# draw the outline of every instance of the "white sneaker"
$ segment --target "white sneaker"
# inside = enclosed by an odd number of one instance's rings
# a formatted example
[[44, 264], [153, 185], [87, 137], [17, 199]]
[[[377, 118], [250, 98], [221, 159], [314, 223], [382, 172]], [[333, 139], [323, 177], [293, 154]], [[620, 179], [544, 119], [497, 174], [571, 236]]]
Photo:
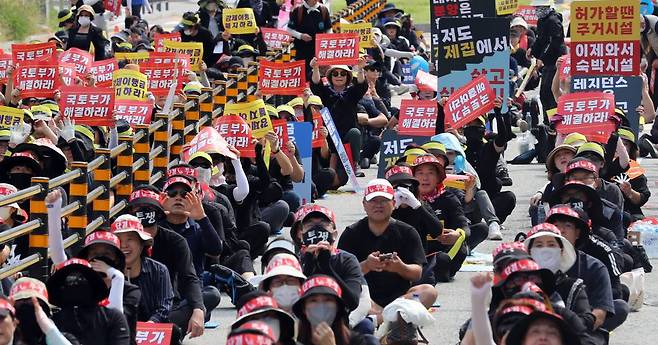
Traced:
[[497, 222], [493, 222], [489, 224], [488, 239], [491, 240], [495, 240], [497, 241], [502, 240], [502, 236], [501, 227], [499, 223]]

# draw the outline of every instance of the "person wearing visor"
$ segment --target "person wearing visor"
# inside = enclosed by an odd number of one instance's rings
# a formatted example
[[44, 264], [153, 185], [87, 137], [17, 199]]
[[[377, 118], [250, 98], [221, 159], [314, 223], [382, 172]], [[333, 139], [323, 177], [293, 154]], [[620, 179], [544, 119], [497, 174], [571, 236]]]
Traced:
[[231, 325], [231, 332], [246, 327], [249, 323], [258, 322], [262, 322], [271, 328], [273, 344], [286, 345], [292, 345], [297, 344], [295, 341], [295, 321], [292, 315], [280, 308], [275, 299], [262, 291], [255, 291], [245, 295], [238, 301], [237, 308], [237, 318]]
[[77, 48], [86, 51], [90, 51], [93, 44], [94, 50], [95, 60], [98, 61], [106, 59], [109, 55], [111, 47], [110, 42], [104, 37], [102, 29], [99, 28], [92, 24], [92, 22], [97, 15], [103, 15], [101, 14], [97, 14], [91, 6], [87, 5], [83, 5], [78, 7], [76, 12], [77, 24], [68, 30], [67, 32], [69, 39], [66, 45], [66, 50], [73, 48]]
[[182, 42], [199, 42], [203, 44], [203, 60], [207, 66], [213, 66], [220, 57], [221, 53], [215, 53], [215, 47], [219, 42], [223, 42], [225, 52], [228, 47], [228, 42], [223, 41], [222, 37], [220, 36], [216, 38], [208, 29], [200, 25], [200, 18], [195, 12], [185, 12], [182, 17], [181, 25], [182, 29], [180, 30]]

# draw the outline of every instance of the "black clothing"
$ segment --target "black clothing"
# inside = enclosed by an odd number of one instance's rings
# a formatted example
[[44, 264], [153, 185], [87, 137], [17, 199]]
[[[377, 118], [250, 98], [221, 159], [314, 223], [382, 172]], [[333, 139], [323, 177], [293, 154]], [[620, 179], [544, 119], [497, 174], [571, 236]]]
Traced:
[[60, 331], [73, 334], [82, 345], [128, 345], [130, 342], [130, 333], [128, 325], [125, 318], [121, 312], [115, 309], [97, 306], [90, 307], [73, 307], [61, 309], [57, 312], [53, 314], [52, 319]]
[[136, 325], [137, 321], [139, 304], [141, 299], [141, 291], [139, 287], [126, 281], [124, 284], [123, 297], [123, 314], [127, 322], [128, 327], [130, 332], [130, 344], [135, 345], [136, 343]]
[[[208, 29], [200, 26], [197, 27], [198, 31], [197, 34], [193, 36], [187, 35], [182, 31], [180, 33], [182, 42], [199, 42], [203, 44], [203, 60], [208, 67], [212, 66], [216, 63], [219, 58], [221, 54], [216, 54], [213, 52], [217, 42]], [[223, 48], [226, 50], [226, 47]]]
[[167, 227], [173, 230], [185, 238], [192, 254], [192, 259], [197, 275], [203, 274], [204, 268], [204, 261], [206, 255], [218, 257], [222, 251], [222, 243], [216, 231], [207, 216], [197, 221], [188, 217], [187, 221], [181, 224], [174, 224], [165, 220], [164, 223]]
[[290, 14], [288, 25], [289, 28], [301, 33], [310, 35], [313, 39], [308, 42], [295, 38], [294, 43], [296, 50], [296, 59], [310, 61], [315, 55], [315, 35], [319, 33], [326, 33], [331, 29], [332, 25], [328, 9], [324, 5], [320, 4], [317, 11], [313, 9], [309, 14], [307, 9], [302, 5], [293, 8]]
[[367, 283], [361, 271], [360, 264], [356, 257], [352, 254], [345, 251], [338, 251], [332, 255], [328, 250], [324, 250], [319, 253], [317, 257], [310, 253], [305, 254], [301, 258], [301, 264], [304, 273], [307, 277], [318, 274], [323, 274], [333, 277], [339, 284], [343, 292], [342, 299], [347, 309], [351, 311], [357, 308], [363, 285]]
[[328, 108], [337, 129], [340, 137], [342, 137], [352, 128], [357, 128], [357, 113], [358, 109], [357, 104], [364, 96], [368, 89], [368, 85], [365, 81], [361, 83], [356, 83], [348, 87], [341, 92], [337, 92], [330, 86], [324, 85], [321, 80], [320, 83], [311, 83], [311, 88], [312, 92], [320, 97], [324, 106]]
[[68, 30], [67, 33], [69, 38], [66, 45], [66, 50], [73, 48], [77, 48], [89, 52], [92, 44], [93, 44], [94, 48], [95, 61], [104, 60], [108, 58], [107, 53], [110, 49], [110, 43], [104, 36], [102, 30], [90, 24], [88, 33], [79, 33], [79, 27], [74, 27]]
[[410, 207], [400, 207], [393, 211], [392, 217], [398, 220], [406, 223], [410, 225], [418, 232], [424, 249], [426, 254], [430, 253], [428, 246], [428, 236], [435, 238], [442, 234], [443, 228], [443, 224], [439, 219], [430, 205], [422, 201], [422, 205], [418, 209], [413, 209]]
[[532, 55], [542, 61], [544, 65], [554, 67], [558, 58], [563, 55], [566, 49], [564, 42], [564, 34], [562, 22], [562, 15], [551, 9], [548, 15], [538, 19], [537, 28], [537, 37], [532, 47]]

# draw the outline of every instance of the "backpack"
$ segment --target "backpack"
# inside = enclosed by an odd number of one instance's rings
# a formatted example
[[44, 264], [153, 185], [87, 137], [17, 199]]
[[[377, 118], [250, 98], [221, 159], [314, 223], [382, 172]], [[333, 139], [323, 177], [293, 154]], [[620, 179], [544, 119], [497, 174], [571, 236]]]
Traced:
[[[302, 25], [304, 17], [305, 17], [306, 13], [305, 9], [303, 5], [299, 5], [292, 10], [296, 11], [295, 16], [296, 20], [295, 25], [298, 28]], [[330, 19], [329, 18], [329, 13], [328, 9], [324, 6], [319, 6], [319, 7], [322, 17], [323, 22], [325, 22]]]

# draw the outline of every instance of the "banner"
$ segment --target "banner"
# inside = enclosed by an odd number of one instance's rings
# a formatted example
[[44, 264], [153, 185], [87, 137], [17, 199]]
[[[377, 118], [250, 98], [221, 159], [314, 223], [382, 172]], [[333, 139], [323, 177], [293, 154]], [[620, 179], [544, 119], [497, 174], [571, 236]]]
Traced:
[[96, 86], [101, 87], [112, 87], [112, 78], [114, 71], [118, 71], [118, 65], [115, 59], [106, 59], [108, 60], [97, 61], [93, 63], [90, 68], [90, 72], [95, 78], [96, 82]]
[[164, 40], [164, 48], [165, 52], [169, 52], [183, 54], [190, 56], [191, 71], [197, 72], [201, 71], [201, 66], [203, 62], [203, 44], [199, 42], [176, 42], [168, 40]]
[[[174, 64], [178, 63], [180, 67], [189, 72], [191, 63], [190, 62], [190, 56], [186, 54], [178, 54], [170, 52], [151, 52], [147, 63], [158, 65], [163, 64]], [[178, 57], [175, 56], [178, 55]]]
[[301, 199], [301, 205], [311, 203], [312, 197], [312, 160], [311, 137], [311, 124], [307, 122], [294, 122], [287, 125], [290, 139], [294, 143], [296, 144], [297, 150], [301, 159], [301, 164], [304, 170], [304, 179], [300, 182], [293, 182], [293, 191], [299, 195]]
[[289, 33], [285, 30], [270, 28], [266, 28], [264, 27], [260, 29], [262, 34], [263, 39], [268, 49], [268, 50], [281, 49], [291, 41], [291, 37]]
[[514, 14], [516, 16], [521, 16], [526, 22], [530, 26], [536, 26], [538, 21], [538, 10], [537, 12], [538, 7], [547, 7], [545, 6], [529, 6], [525, 5], [523, 6], [519, 6], [517, 10]]
[[137, 100], [143, 101], [147, 99], [147, 76], [139, 72], [131, 70], [121, 69], [113, 72], [113, 87], [115, 91], [116, 99]]
[[255, 145], [252, 141], [252, 134], [250, 126], [239, 116], [233, 115], [223, 115], [217, 119], [214, 127], [227, 142], [229, 144], [233, 146], [240, 151], [241, 157], [250, 158], [255, 158]]
[[485, 17], [496, 17], [496, 9], [494, 1], [470, 0], [451, 1], [439, 0], [431, 0], [431, 18], [433, 25], [438, 25], [438, 19], [446, 17], [476, 17], [480, 18]]
[[154, 35], [153, 46], [154, 47], [156, 52], [163, 52], [165, 51], [164, 46], [164, 40], [169, 40], [175, 42], [182, 42], [182, 40], [180, 32], [172, 32], [170, 33], [157, 33]]
[[421, 70], [418, 70], [416, 74], [415, 80], [415, 84], [418, 85], [419, 91], [423, 91], [423, 89], [430, 89], [437, 93], [438, 89], [438, 79], [436, 76]]
[[472, 81], [450, 96], [444, 106], [445, 116], [445, 128], [458, 129], [494, 108], [494, 104], [495, 94], [493, 90], [490, 86], [485, 76], [481, 76]]
[[610, 118], [614, 113], [614, 95], [609, 93], [594, 91], [596, 92], [582, 92], [563, 95], [558, 100], [557, 114], [561, 116], [561, 120], [556, 125], [557, 132], [565, 135], [574, 132], [578, 132], [586, 136], [590, 141], [607, 142], [609, 136], [615, 129], [615, 124]]
[[112, 13], [116, 16], [120, 16], [121, 14], [121, 0], [104, 0], [103, 2], [105, 10]]
[[55, 60], [56, 46], [54, 42], [45, 42], [47, 43], [23, 44], [12, 44], [12, 57], [15, 64], [25, 61]]
[[89, 70], [94, 60], [94, 56], [88, 52], [81, 50], [77, 48], [72, 48], [68, 50], [61, 53], [59, 57], [59, 61], [63, 63], [73, 63], [76, 67], [76, 72], [81, 75], [85, 75]]
[[230, 159], [236, 159], [236, 155], [228, 149], [228, 143], [226, 139], [224, 139], [216, 129], [212, 127], [204, 127], [188, 144], [184, 145], [182, 153], [182, 160], [185, 162], [189, 162], [189, 157], [197, 152], [217, 153]]
[[224, 110], [224, 116], [236, 115], [242, 118], [249, 126], [251, 130], [250, 132], [253, 137], [258, 139], [264, 137], [268, 132], [272, 131], [272, 122], [265, 108], [264, 100], [260, 99], [255, 101], [249, 102], [226, 104]]
[[571, 60], [574, 67], [572, 75], [639, 75], [640, 67], [640, 31], [639, 2], [635, 0], [606, 0], [602, 1], [575, 1], [571, 3]]
[[117, 61], [122, 61], [124, 60], [132, 64], [139, 64], [144, 62], [148, 60], [150, 55], [149, 52], [118, 52], [114, 54], [114, 56]]
[[340, 23], [340, 33], [356, 33], [359, 37], [359, 49], [366, 48], [374, 48], [375, 46], [374, 39], [372, 33], [372, 23], [358, 23], [354, 24]]
[[569, 79], [571, 76], [571, 59], [569, 55], [563, 55], [562, 57], [558, 59], [558, 62], [561, 58], [560, 70], [558, 71], [559, 73], [559, 80], [562, 81]]
[[401, 82], [404, 84], [414, 84], [415, 82], [415, 78], [412, 72], [412, 69], [411, 64], [407, 63], [402, 63], [404, 64], [400, 64], [402, 73], [402, 78]]
[[402, 135], [423, 136], [431, 136], [435, 134], [438, 111], [438, 106], [436, 101], [432, 100], [419, 100], [403, 99], [401, 102], [399, 115], [398, 128], [398, 133]]
[[18, 126], [19, 124], [23, 122], [24, 113], [22, 109], [4, 106], [0, 106], [0, 129], [10, 129], [14, 126]]
[[388, 129], [383, 132], [381, 137], [382, 143], [380, 147], [377, 177], [380, 178], [384, 178], [386, 170], [395, 164], [395, 163], [402, 155], [408, 145], [414, 143], [418, 145], [422, 145], [430, 141], [430, 137], [423, 137], [403, 135], [399, 135], [396, 130]]
[[226, 31], [233, 35], [244, 34], [253, 34], [258, 32], [258, 28], [252, 8], [224, 8], [222, 11], [223, 24]]
[[346, 173], [354, 191], [358, 193], [362, 190], [356, 178], [356, 176], [347, 153], [339, 135], [338, 131], [334, 123], [330, 113], [328, 109], [325, 107], [321, 109], [320, 113], [327, 129], [330, 137], [336, 148], [337, 153], [342, 163]]
[[289, 136], [287, 122], [286, 120], [281, 119], [272, 121], [273, 129], [279, 140], [279, 144], [280, 148], [286, 152], [288, 152], [287, 145], [286, 145], [289, 141]]
[[177, 73], [176, 71], [176, 67], [173, 63], [165, 64], [144, 63], [140, 65], [140, 72], [147, 76], [148, 84], [148, 90], [156, 96], [167, 96], [170, 88], [176, 83], [176, 92], [182, 91], [183, 87], [183, 77], [184, 75], [182, 66], [179, 66]]
[[12, 56], [9, 54], [1, 54], [0, 57], [0, 84], [7, 84], [9, 76], [7, 75], [7, 71], [8, 67], [12, 64]]
[[[321, 148], [326, 138], [321, 137], [319, 133], [320, 128], [324, 127], [324, 123], [322, 119], [322, 115], [318, 112], [314, 112], [312, 115], [313, 126], [312, 133], [312, 148]], [[304, 121], [299, 121], [302, 122]]]
[[352, 33], [338, 33], [334, 34], [316, 34], [315, 49], [318, 65], [337, 65], [341, 64], [352, 65], [356, 65], [359, 57], [359, 35]]
[[64, 85], [68, 86], [72, 86], [76, 85], [77, 76], [76, 67], [73, 63], [60, 63], [59, 68], [60, 78]]
[[638, 76], [629, 77], [625, 76], [574, 76], [571, 82], [571, 92], [603, 91], [614, 95], [615, 103], [615, 107], [624, 111], [629, 121], [636, 138], [638, 138], [640, 114], [635, 109], [641, 104], [642, 98], [641, 92], [637, 92], [643, 88], [642, 78]]
[[27, 61], [19, 65], [16, 70], [14, 78], [15, 78], [14, 88], [21, 90], [20, 97], [23, 98], [34, 97], [49, 98], [53, 98], [55, 92], [60, 86], [59, 68], [56, 62], [51, 60], [44, 60], [40, 61]]
[[137, 345], [169, 345], [171, 342], [173, 324], [166, 323], [137, 322], [135, 341]]
[[512, 14], [516, 12], [519, 5], [529, 5], [533, 0], [495, 0], [496, 10], [497, 15], [501, 15], [500, 16]]
[[114, 108], [114, 91], [109, 88], [97, 88], [78, 86], [65, 86], [61, 88], [61, 96], [59, 101], [59, 105], [62, 116], [74, 119], [76, 124], [82, 125], [99, 126], [108, 126], [112, 125], [114, 121], [112, 115]]
[[[506, 100], [510, 97], [509, 74], [510, 45], [509, 40], [509, 18], [442, 18], [436, 27], [432, 26], [433, 34], [436, 30], [439, 41], [434, 47], [434, 60], [437, 64], [439, 91], [440, 97], [446, 97], [482, 74], [486, 75], [492, 88], [501, 99]], [[503, 102], [502, 113], [507, 112], [507, 102]]]
[[271, 95], [297, 95], [301, 94], [306, 86], [306, 78], [305, 61], [282, 62], [282, 63], [263, 60], [259, 64], [259, 86], [262, 94]]
[[123, 100], [115, 100], [114, 109], [117, 119], [122, 119], [126, 121], [133, 127], [136, 125], [150, 125], [153, 111], [153, 103], [149, 101], [138, 101], [121, 99]]

